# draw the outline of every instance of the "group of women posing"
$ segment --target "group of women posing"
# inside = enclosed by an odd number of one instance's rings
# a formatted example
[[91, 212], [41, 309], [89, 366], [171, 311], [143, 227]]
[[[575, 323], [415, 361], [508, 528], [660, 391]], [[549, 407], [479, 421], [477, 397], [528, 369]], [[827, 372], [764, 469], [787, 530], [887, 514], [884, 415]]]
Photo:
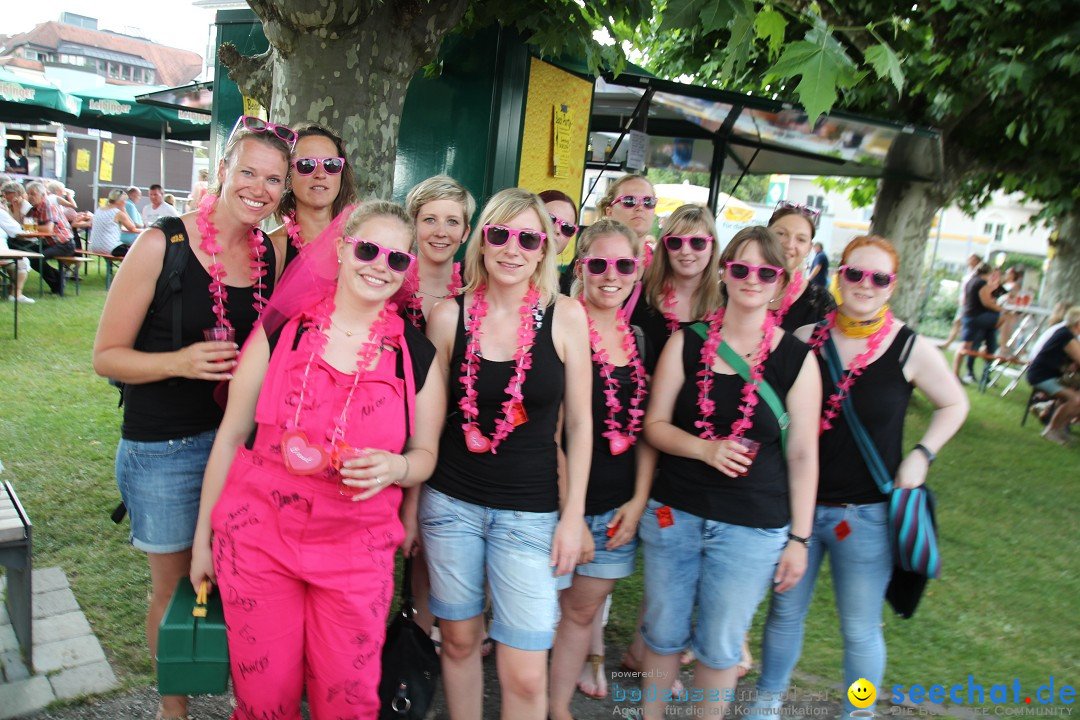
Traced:
[[[454, 720], [482, 717], [481, 647], [488, 634], [496, 643], [503, 718], [564, 718], [614, 581], [633, 573], [638, 538], [644, 547], [646, 589], [641, 624], [641, 669], [672, 679], [685, 648], [696, 655], [695, 702], [720, 711], [735, 677], [753, 610], [771, 588], [774, 592], [765, 652], [766, 674], [782, 685], [799, 654], [796, 638], [823, 551], [849, 570], [851, 593], [839, 596], [854, 677], [879, 680], [885, 649], [847, 631], [879, 612], [890, 567], [882, 502], [852, 449], [836, 394], [850, 393], [859, 411], [884, 392], [897, 401], [867, 407], [883, 455], [902, 486], [922, 483], [928, 462], [964, 419], [964, 395], [937, 353], [886, 311], [898, 263], [889, 243], [878, 238], [859, 238], [845, 252], [838, 310], [800, 277], [815, 223], [799, 208], [780, 208], [770, 226], [743, 229], [721, 249], [709, 211], [687, 205], [666, 220], [648, 270], [645, 249], [657, 198], [645, 177], [620, 178], [602, 202], [606, 216], [579, 237], [570, 294], [560, 294], [555, 254], [576, 232], [576, 209], [570, 199], [507, 189], [490, 198], [471, 233], [472, 197], [449, 177], [431, 178], [411, 191], [406, 208], [379, 200], [356, 205], [353, 172], [339, 137], [317, 125], [294, 129], [244, 116], [228, 140], [213, 191], [195, 212], [146, 230], [127, 256], [106, 303], [95, 346], [95, 370], [124, 382], [125, 410], [116, 476], [132, 519], [131, 542], [148, 554], [153, 588], [146, 632], [152, 656], [161, 615], [181, 578], [217, 583], [225, 605], [238, 718], [296, 718], [305, 688], [313, 718], [376, 718], [379, 657], [393, 591], [393, 554], [399, 545], [425, 558], [430, 612], [439, 619], [446, 704]], [[834, 342], [852, 377], [839, 392], [788, 327], [821, 321], [809, 344]], [[920, 448], [907, 455], [901, 449], [902, 418], [912, 384], [937, 406]], [[163, 297], [158, 286], [169, 244], [189, 249], [178, 290]], [[186, 717], [186, 697], [163, 696], [158, 718]], [[662, 716], [668, 687], [644, 702], [647, 717]], [[256, 227], [277, 210], [284, 225], [267, 237]], [[831, 427], [821, 438], [823, 384]], [[492, 605], [490, 630], [483, 624], [486, 597]], [[468, 235], [462, 267], [453, 259]]]

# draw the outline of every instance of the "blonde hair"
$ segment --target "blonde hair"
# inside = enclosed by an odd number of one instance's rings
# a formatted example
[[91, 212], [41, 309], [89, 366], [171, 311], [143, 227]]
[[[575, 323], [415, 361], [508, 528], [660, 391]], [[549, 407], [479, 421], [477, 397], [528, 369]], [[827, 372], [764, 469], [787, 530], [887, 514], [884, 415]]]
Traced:
[[693, 295], [692, 319], [701, 321], [721, 305], [718, 239], [716, 235], [715, 220], [710, 210], [702, 205], [687, 204], [679, 207], [667, 218], [661, 229], [660, 238], [650, 264], [645, 273], [643, 282], [647, 303], [656, 310], [662, 310], [664, 296], [668, 288], [673, 269], [663, 238], [668, 235], [687, 235], [700, 226], [705, 226], [705, 233], [714, 237], [709, 247], [709, 259]]
[[114, 189], [108, 193], [108, 204], [116, 203], [115, 202], [122, 197], [126, 198], [127, 196], [125, 191], [120, 189]]
[[529, 281], [539, 289], [546, 304], [553, 304], [558, 293], [558, 277], [554, 229], [544, 204], [537, 195], [519, 188], [507, 188], [495, 194], [484, 207], [469, 240], [464, 261], [464, 274], [469, 280], [464, 292], [471, 292], [488, 283], [488, 273], [483, 260], [483, 229], [488, 224], [504, 224], [527, 210], [534, 210], [546, 237], [542, 246], [543, 255]]
[[381, 200], [372, 200], [359, 204], [351, 214], [343, 227], [342, 233], [346, 236], [351, 236], [368, 220], [378, 217], [386, 217], [399, 220], [405, 228], [408, 236], [410, 250], [415, 244], [415, 225], [402, 206], [393, 202]]
[[606, 213], [606, 211], [620, 194], [618, 189], [624, 184], [632, 180], [641, 180], [649, 184], [655, 194], [655, 187], [652, 182], [648, 178], [641, 174], [634, 173], [624, 175], [615, 180], [608, 188], [604, 195], [601, 199], [599, 208], [601, 213]]
[[[582, 258], [587, 257], [593, 244], [602, 237], [613, 235], [624, 237], [630, 244], [633, 256], [640, 260], [643, 255], [644, 243], [635, 232], [621, 222], [608, 218], [603, 218], [586, 228], [578, 240], [576, 264], [580, 265]], [[576, 298], [581, 297], [584, 288], [584, 284], [579, 272], [576, 268], [570, 291], [570, 296]]]
[[63, 195], [66, 189], [63, 183], [57, 180], [54, 179], [46, 181], [46, 188], [50, 193], [55, 194]]
[[440, 200], [449, 200], [457, 202], [462, 206], [465, 226], [469, 224], [476, 209], [476, 201], [466, 188], [449, 176], [444, 174], [427, 178], [416, 185], [408, 192], [405, 205], [406, 211], [415, 221], [421, 208], [427, 203]]
[[[782, 244], [768, 228], [763, 226], [749, 226], [738, 231], [725, 247], [719, 259], [726, 268], [726, 262], [733, 261], [744, 246], [752, 242], [757, 242], [766, 264], [781, 268], [780, 281], [784, 287], [790, 282], [790, 274], [784, 263], [785, 253]], [[721, 282], [720, 293], [725, 305], [727, 301], [726, 287]]]
[[1073, 306], [1066, 311], [1063, 318], [1064, 325], [1070, 328], [1079, 322], [1080, 322], [1080, 306]]
[[[229, 165], [241, 143], [249, 139], [263, 143], [276, 150], [281, 154], [286, 166], [286, 170], [283, 178], [287, 187], [292, 167], [291, 160], [292, 146], [270, 131], [260, 132], [248, 130], [241, 126], [236, 129], [229, 138], [225, 146], [222, 156], [222, 161], [225, 166]], [[221, 187], [216, 178], [208, 190], [209, 194], [220, 196]]]

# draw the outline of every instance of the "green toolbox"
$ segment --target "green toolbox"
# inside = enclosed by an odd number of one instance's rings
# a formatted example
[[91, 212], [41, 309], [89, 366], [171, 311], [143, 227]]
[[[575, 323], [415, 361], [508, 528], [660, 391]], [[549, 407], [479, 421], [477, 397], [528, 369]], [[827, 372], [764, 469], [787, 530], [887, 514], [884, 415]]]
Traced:
[[226, 692], [229, 678], [229, 658], [227, 636], [220, 593], [215, 593], [207, 599], [206, 582], [202, 584], [197, 596], [188, 577], [183, 577], [179, 583], [159, 627], [157, 662], [159, 694], [166, 695], [222, 694]]

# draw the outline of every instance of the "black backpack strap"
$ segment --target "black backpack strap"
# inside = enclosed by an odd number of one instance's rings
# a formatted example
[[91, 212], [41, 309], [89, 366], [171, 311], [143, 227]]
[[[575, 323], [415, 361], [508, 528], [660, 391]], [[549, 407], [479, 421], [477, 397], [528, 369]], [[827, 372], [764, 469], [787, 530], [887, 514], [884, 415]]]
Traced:
[[170, 303], [172, 344], [174, 350], [179, 350], [182, 346], [182, 304], [179, 299], [183, 274], [187, 264], [190, 251], [190, 242], [182, 220], [177, 217], [165, 216], [157, 220], [152, 226], [162, 231], [166, 239], [166, 246], [162, 269], [157, 282], [154, 299], [151, 305], [151, 313], [162, 312], [166, 303]]

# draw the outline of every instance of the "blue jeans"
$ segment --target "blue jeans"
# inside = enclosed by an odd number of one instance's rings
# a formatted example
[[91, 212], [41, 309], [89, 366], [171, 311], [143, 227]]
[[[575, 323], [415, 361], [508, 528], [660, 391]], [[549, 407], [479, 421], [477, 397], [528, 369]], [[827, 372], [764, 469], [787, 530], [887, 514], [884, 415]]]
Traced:
[[[992, 311], [985, 311], [973, 316], [963, 317], [963, 333], [962, 338], [964, 342], [970, 342], [972, 350], [977, 351], [985, 344], [987, 354], [995, 354], [998, 347], [996, 325], [1000, 314]], [[970, 355], [966, 357], [968, 374], [974, 376], [975, 357]], [[986, 361], [984, 371], [989, 368], [990, 362]]]
[[430, 610], [436, 617], [447, 620], [463, 620], [478, 616], [483, 612], [485, 597], [485, 571], [491, 594], [493, 614], [490, 635], [497, 642], [522, 650], [549, 650], [553, 644], [557, 605], [556, 577], [550, 564], [552, 543], [558, 519], [556, 512], [540, 513], [489, 508], [460, 500], [426, 486], [422, 489], [419, 510], [420, 529], [430, 577]]
[[[639, 534], [644, 551], [644, 579], [645, 611], [641, 632], [645, 644], [658, 655], [676, 655], [691, 646], [699, 662], [712, 669], [725, 669], [735, 666], [740, 660], [743, 639], [757, 608], [769, 587], [787, 540], [788, 528], [754, 528], [710, 520], [671, 508], [672, 524], [661, 529], [656, 512], [661, 503], [649, 499], [639, 527]], [[695, 606], [697, 610], [696, 626], [693, 619]]]
[[[801, 654], [804, 632], [804, 622], [825, 553], [829, 552], [834, 589], [844, 645], [844, 690], [861, 677], [880, 687], [886, 660], [886, 649], [881, 628], [883, 601], [893, 568], [893, 558], [887, 530], [887, 502], [839, 507], [817, 505], [806, 574], [794, 588], [782, 594], [774, 593], [764, 630], [762, 671], [757, 687], [761, 705], [768, 706], [768, 698], [778, 698], [787, 690], [791, 674]], [[836, 527], [845, 520], [851, 533], [842, 541], [837, 538]], [[845, 696], [846, 714], [855, 710]]]

